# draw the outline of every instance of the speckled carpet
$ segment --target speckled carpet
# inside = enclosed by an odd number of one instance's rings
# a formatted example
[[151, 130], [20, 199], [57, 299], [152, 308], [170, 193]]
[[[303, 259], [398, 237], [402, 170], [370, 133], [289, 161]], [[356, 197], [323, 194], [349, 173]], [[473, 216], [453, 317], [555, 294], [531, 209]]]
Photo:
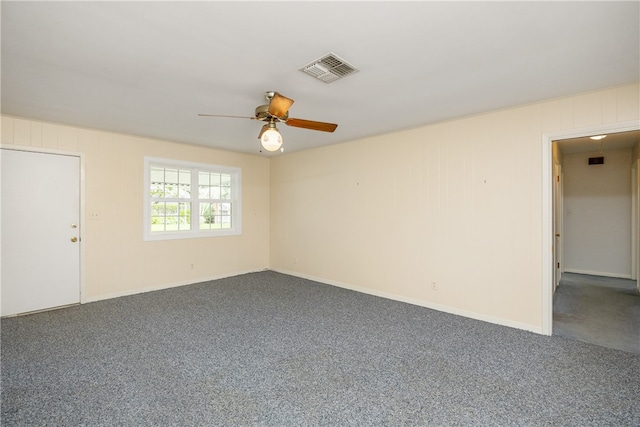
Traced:
[[98, 302], [70, 308], [1, 320], [1, 424], [8, 426], [378, 426], [640, 426], [640, 355], [557, 337], [547, 337], [341, 289], [311, 281], [267, 271], [182, 287]]

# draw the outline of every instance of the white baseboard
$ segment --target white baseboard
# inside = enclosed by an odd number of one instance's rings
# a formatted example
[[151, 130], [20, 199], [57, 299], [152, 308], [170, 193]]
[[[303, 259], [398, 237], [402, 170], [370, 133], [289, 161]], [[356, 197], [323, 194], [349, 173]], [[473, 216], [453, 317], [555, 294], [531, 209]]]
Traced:
[[100, 301], [115, 298], [162, 290], [176, 287], [185, 286], [215, 280], [268, 270], [266, 267], [265, 269], [243, 271], [206, 277], [171, 283], [157, 285], [138, 289], [128, 290], [88, 297], [80, 299], [82, 304], [87, 303]]
[[595, 271], [591, 271], [576, 269], [564, 268], [564, 272], [568, 273], [572, 273], [589, 275], [607, 277], [627, 279], [631, 279], [632, 278], [630, 274], [624, 274], [604, 272]]
[[304, 274], [298, 272], [272, 268], [271, 270], [281, 273], [310, 280], [366, 294], [419, 306], [469, 318], [486, 322], [523, 330], [539, 334], [543, 334], [542, 327], [518, 322], [507, 319], [491, 316], [443, 305], [390, 293], [378, 291], [341, 282], [326, 279]]

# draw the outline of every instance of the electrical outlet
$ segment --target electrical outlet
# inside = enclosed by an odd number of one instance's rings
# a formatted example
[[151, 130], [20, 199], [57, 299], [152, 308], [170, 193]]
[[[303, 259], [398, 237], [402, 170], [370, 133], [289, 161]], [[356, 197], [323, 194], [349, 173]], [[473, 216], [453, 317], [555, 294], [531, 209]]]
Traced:
[[434, 280], [431, 284], [432, 291], [433, 289], [434, 291], [437, 290], [437, 284]]

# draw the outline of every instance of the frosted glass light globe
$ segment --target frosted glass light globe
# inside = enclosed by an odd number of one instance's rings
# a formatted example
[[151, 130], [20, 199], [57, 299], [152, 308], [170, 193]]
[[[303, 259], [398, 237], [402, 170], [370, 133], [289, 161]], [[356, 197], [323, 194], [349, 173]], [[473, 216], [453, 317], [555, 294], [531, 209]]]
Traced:
[[269, 151], [276, 151], [281, 148], [283, 142], [281, 134], [279, 133], [277, 129], [268, 129], [262, 134], [261, 139], [261, 143], [264, 148]]

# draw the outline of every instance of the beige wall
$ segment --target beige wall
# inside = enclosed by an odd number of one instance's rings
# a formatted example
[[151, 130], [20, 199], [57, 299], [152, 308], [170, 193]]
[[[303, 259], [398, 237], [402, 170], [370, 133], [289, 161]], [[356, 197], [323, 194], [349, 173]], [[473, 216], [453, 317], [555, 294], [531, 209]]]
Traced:
[[[84, 208], [85, 219], [82, 232], [84, 276], [84, 290], [83, 301], [87, 301], [190, 283], [269, 268], [269, 162], [267, 158], [149, 139], [46, 123], [4, 116], [2, 120], [2, 145], [15, 145], [82, 153], [84, 157], [85, 187]], [[162, 157], [180, 160], [240, 167], [242, 171], [242, 236], [236, 236], [143, 242], [143, 182], [144, 156]], [[89, 220], [89, 213], [98, 213], [99, 220]]]
[[588, 159], [594, 156], [594, 152], [583, 152], [564, 155], [563, 170], [564, 183], [563, 188], [563, 243], [563, 271], [611, 277], [631, 278], [631, 259], [632, 233], [631, 224], [632, 202], [631, 179], [631, 148], [626, 149], [606, 150], [596, 155], [604, 156], [604, 165], [588, 165]]
[[542, 325], [542, 134], [639, 120], [638, 84], [534, 104], [371, 138], [275, 157], [271, 161], [271, 265], [273, 269], [362, 291], [529, 330], [541, 331]]

